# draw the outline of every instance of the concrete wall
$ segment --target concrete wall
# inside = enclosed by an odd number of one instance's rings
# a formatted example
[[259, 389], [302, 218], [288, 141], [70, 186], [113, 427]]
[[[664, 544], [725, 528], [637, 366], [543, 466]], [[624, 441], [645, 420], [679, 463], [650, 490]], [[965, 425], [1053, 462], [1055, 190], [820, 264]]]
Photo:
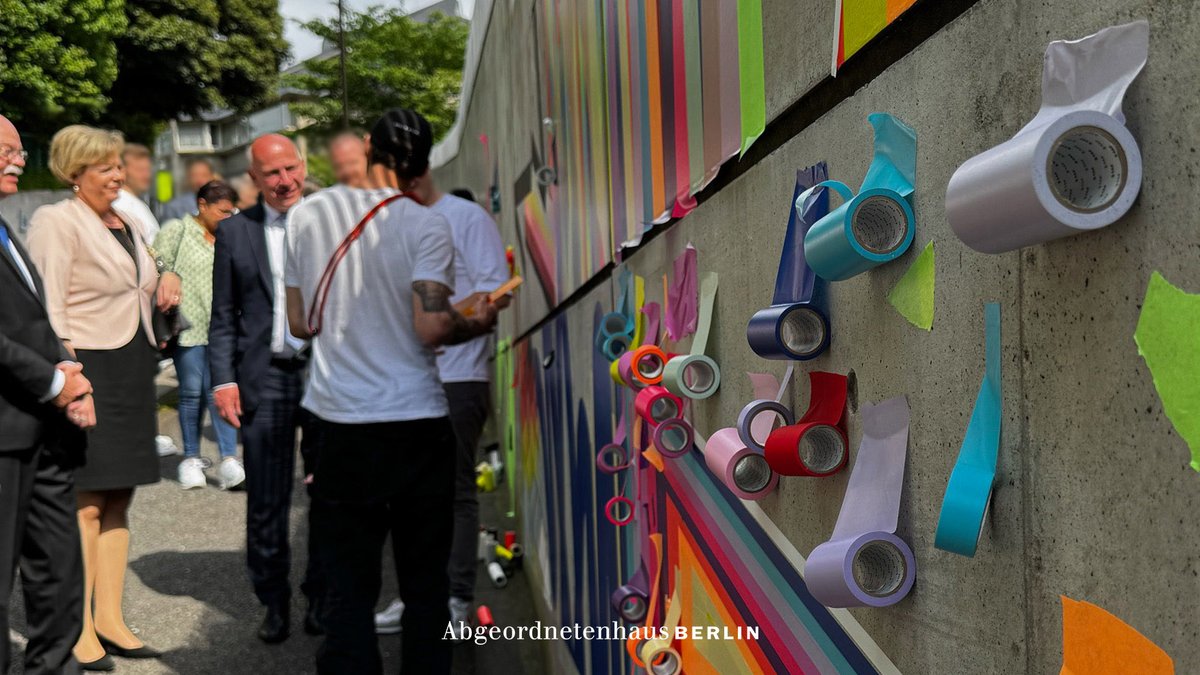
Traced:
[[[800, 368], [856, 373], [859, 402], [906, 394], [912, 411], [908, 466], [899, 529], [918, 557], [917, 584], [909, 598], [894, 607], [851, 612], [901, 671], [913, 673], [1048, 673], [1061, 665], [1061, 594], [1098, 603], [1138, 629], [1173, 656], [1180, 672], [1191, 672], [1200, 659], [1200, 537], [1190, 518], [1200, 506], [1199, 477], [1187, 467], [1187, 447], [1173, 430], [1132, 339], [1150, 272], [1158, 269], [1175, 285], [1200, 293], [1200, 230], [1197, 226], [1200, 120], [1194, 95], [1200, 88], [1200, 4], [1146, 0], [982, 0], [672, 226], [626, 259], [632, 270], [657, 280], [688, 241], [698, 247], [700, 270], [718, 270], [721, 280], [711, 352], [728, 374], [778, 368], [755, 357], [744, 341], [744, 326], [754, 309], [768, 304], [796, 169], [827, 160], [832, 177], [857, 186], [870, 160], [869, 112], [886, 110], [918, 130], [917, 239], [902, 260], [835, 286], [832, 294], [834, 343], [828, 354]], [[1140, 199], [1126, 218], [1105, 230], [993, 257], [976, 253], [961, 244], [946, 225], [943, 204], [948, 177], [965, 159], [1012, 136], [1038, 109], [1042, 52], [1050, 39], [1076, 38], [1141, 16], [1151, 22], [1150, 61], [1124, 102], [1129, 126], [1140, 143], [1146, 169]], [[990, 300], [1002, 304], [1004, 414], [999, 482], [979, 551], [972, 560], [933, 549], [937, 516], [983, 369], [982, 308]], [[499, 219], [505, 242], [517, 241], [510, 184], [526, 162], [537, 123], [533, 62], [529, 57], [531, 2], [498, 2], [463, 138], [488, 133], [500, 158], [504, 210]], [[768, 116], [774, 117], [827, 77], [833, 0], [764, 0]], [[785, 479], [762, 507], [802, 554], [828, 538], [838, 513], [848, 474], [821, 482]], [[936, 242], [937, 268], [936, 314], [932, 333], [915, 330], [888, 305], [885, 296], [928, 241]], [[695, 407], [694, 420], [703, 435], [731, 422], [751, 392], [742, 378], [728, 375], [719, 394]], [[478, 143], [464, 143], [457, 158], [438, 174], [443, 186], [468, 185], [481, 193], [491, 177]], [[562, 308], [572, 326], [590, 326], [591, 300]], [[805, 378], [798, 376], [792, 402], [798, 410], [807, 406]], [[524, 317], [546, 314], [538, 298], [522, 297]], [[860, 434], [857, 415], [850, 416], [852, 446]], [[511, 315], [502, 329], [515, 330]]]
[[36, 191], [22, 191], [0, 201], [0, 217], [2, 217], [22, 235], [27, 227], [29, 218], [38, 207], [59, 201], [72, 194], [67, 190], [40, 190]]

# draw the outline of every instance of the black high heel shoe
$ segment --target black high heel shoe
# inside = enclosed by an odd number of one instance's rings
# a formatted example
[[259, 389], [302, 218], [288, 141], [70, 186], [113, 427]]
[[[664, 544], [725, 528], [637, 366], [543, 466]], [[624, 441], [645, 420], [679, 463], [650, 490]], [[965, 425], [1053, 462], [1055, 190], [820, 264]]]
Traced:
[[86, 663], [82, 662], [79, 665], [83, 671], [98, 672], [110, 672], [115, 670], [116, 666], [115, 662], [110, 655], [105, 654], [98, 659]]
[[145, 645], [131, 649], [122, 647], [101, 635], [96, 634], [101, 644], [109, 654], [125, 658], [136, 659], [155, 659], [163, 656], [161, 652]]

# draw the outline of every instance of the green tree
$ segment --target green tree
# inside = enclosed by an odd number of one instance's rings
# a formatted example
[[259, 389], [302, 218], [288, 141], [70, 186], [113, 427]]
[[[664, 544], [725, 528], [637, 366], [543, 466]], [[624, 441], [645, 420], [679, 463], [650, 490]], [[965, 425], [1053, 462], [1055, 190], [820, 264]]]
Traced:
[[150, 141], [160, 123], [180, 115], [194, 115], [211, 108], [253, 109], [273, 97], [280, 65], [288, 50], [282, 35], [283, 27], [276, 0], [124, 0], [130, 28], [117, 39], [119, 74], [113, 85], [106, 120], [135, 139]]
[[117, 76], [117, 58], [114, 39], [126, 30], [125, 2], [120, 0], [0, 0], [0, 111], [18, 123], [24, 132], [44, 134], [67, 121], [96, 118], [108, 101], [106, 92]]
[[[436, 137], [440, 137], [453, 123], [457, 107], [469, 25], [462, 19], [436, 14], [427, 22], [412, 21], [399, 10], [374, 7], [364, 13], [347, 12], [346, 26], [348, 111], [350, 125], [368, 128], [384, 110], [394, 107], [405, 107], [421, 112], [430, 122]], [[318, 131], [331, 132], [342, 127], [341, 90], [338, 58], [317, 58], [305, 61], [303, 72], [287, 76], [285, 84], [314, 94], [314, 100], [292, 105], [295, 114], [314, 120]], [[306, 22], [304, 28], [336, 45], [338, 34], [335, 19]]]

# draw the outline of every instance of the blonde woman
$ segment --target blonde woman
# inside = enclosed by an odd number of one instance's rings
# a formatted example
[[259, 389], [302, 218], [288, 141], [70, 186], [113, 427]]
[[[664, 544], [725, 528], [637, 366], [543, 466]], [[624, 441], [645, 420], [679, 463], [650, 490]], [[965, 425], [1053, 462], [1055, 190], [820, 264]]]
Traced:
[[[130, 542], [127, 515], [135, 486], [157, 482], [160, 476], [156, 449], [156, 352], [151, 321], [153, 296], [158, 284], [157, 269], [139, 229], [124, 221], [112, 207], [125, 181], [120, 154], [124, 146], [122, 134], [75, 124], [58, 132], [51, 142], [50, 169], [76, 193], [66, 200], [39, 208], [32, 216], [27, 248], [43, 276], [50, 319], [57, 334], [87, 373], [93, 385], [97, 424], [90, 432], [86, 464], [75, 472], [85, 576], [83, 629], [74, 653], [85, 670], [113, 670], [111, 654], [132, 658], [154, 658], [161, 654], [143, 644], [125, 624], [121, 605]], [[178, 297], [169, 297], [160, 306], [178, 302]]]

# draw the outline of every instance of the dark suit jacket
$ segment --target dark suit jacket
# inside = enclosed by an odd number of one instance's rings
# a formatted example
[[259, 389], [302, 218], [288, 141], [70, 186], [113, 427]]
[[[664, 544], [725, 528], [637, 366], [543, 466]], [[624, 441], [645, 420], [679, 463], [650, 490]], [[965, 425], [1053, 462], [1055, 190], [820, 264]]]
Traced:
[[270, 364], [274, 297], [264, 224], [267, 210], [259, 204], [222, 222], [216, 232], [213, 273], [213, 301], [209, 333], [208, 353], [213, 387], [229, 383], [238, 383], [244, 414], [253, 411], [261, 400], [261, 384]]
[[0, 250], [0, 372], [0, 453], [24, 450], [40, 445], [53, 443], [56, 447], [65, 447], [75, 453], [83, 452], [84, 434], [70, 424], [63, 413], [49, 403], [38, 402], [47, 393], [53, 380], [56, 363], [72, 359], [53, 329], [43, 300], [44, 292], [41, 278], [31, 259], [10, 227], [9, 233], [37, 288], [35, 295], [7, 251]]

